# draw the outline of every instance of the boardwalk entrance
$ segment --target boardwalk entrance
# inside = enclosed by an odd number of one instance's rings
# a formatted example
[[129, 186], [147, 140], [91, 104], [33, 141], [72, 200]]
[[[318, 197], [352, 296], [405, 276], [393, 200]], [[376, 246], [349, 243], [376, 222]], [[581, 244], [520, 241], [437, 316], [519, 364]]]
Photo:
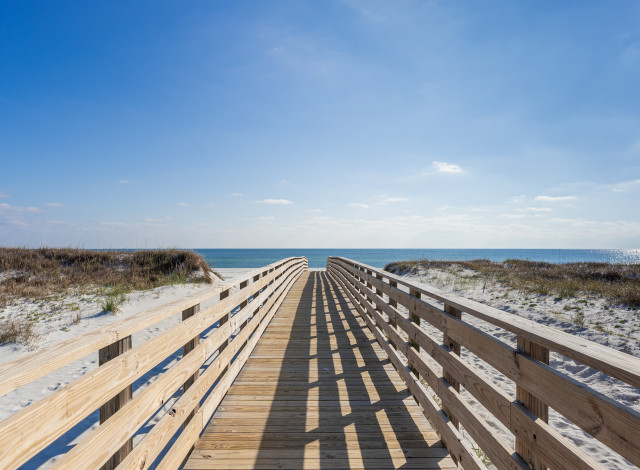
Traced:
[[279, 309], [196, 445], [184, 469], [324, 469], [457, 468], [388, 359], [337, 283], [323, 271], [302, 273]]

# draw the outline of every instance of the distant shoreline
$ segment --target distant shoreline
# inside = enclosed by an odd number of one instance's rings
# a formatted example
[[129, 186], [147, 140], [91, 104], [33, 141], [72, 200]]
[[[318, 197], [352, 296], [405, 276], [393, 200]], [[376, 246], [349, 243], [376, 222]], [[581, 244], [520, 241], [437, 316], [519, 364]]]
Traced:
[[640, 249], [313, 249], [195, 249], [192, 250], [204, 257], [207, 262], [216, 269], [221, 268], [248, 268], [267, 265], [280, 259], [295, 256], [307, 256], [311, 268], [325, 268], [327, 257], [336, 256], [352, 259], [377, 268], [382, 268], [389, 263], [406, 260], [428, 259], [445, 261], [466, 261], [478, 259], [485, 259], [501, 262], [507, 259], [517, 259], [555, 263], [588, 262], [602, 262], [616, 264], [640, 264]]

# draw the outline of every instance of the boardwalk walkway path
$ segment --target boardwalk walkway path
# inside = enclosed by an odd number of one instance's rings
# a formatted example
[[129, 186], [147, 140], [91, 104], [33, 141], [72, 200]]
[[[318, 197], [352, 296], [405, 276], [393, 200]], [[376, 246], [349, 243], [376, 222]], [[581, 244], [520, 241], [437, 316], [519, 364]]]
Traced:
[[202, 435], [184, 468], [189, 469], [318, 469], [457, 468], [400, 378], [340, 287], [323, 271], [305, 272], [293, 287]]

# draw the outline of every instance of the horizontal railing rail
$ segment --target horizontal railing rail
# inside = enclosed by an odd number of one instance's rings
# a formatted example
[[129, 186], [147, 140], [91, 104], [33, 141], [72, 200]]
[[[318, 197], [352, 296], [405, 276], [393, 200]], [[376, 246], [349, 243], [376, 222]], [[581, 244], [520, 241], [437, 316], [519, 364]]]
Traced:
[[[307, 258], [295, 257], [286, 259], [248, 273], [239, 279], [134, 316], [0, 365], [0, 395], [5, 395], [92, 353], [99, 352], [100, 366], [0, 422], [0, 460], [3, 468], [15, 468], [28, 461], [91, 414], [100, 408], [100, 425], [53, 463], [53, 468], [148, 468], [161, 455], [167, 444], [180, 432], [171, 447], [158, 464], [158, 468], [178, 468], [196, 441], [200, 433], [229, 388], [283, 299], [295, 281], [308, 267]], [[133, 348], [130, 335], [181, 312], [182, 322]], [[182, 357], [133, 396], [133, 383], [171, 356], [182, 348]], [[133, 448], [132, 436], [178, 392], [182, 391], [169, 412], [165, 413]], [[201, 311], [200, 304], [208, 300], [211, 305]]]
[[[640, 386], [640, 359], [598, 344], [475, 302], [348, 259], [333, 257], [328, 259], [327, 270], [344, 288], [351, 301], [389, 356], [410, 390], [440, 434], [445, 445], [464, 468], [474, 469], [485, 468], [471, 443], [463, 438], [461, 426], [497, 468], [603, 468], [591, 456], [576, 446], [548, 424], [548, 408], [552, 408], [586, 432], [634, 464], [640, 466], [640, 414], [630, 407], [615, 401], [569, 376], [549, 366], [549, 352], [554, 351], [635, 387]], [[473, 354], [514, 382], [516, 392], [514, 397], [469, 362], [467, 354]], [[461, 385], [496, 420], [512, 433], [515, 439], [515, 448], [505, 441], [460, 391]], [[466, 314], [516, 334], [517, 348], [491, 335], [471, 323]], [[424, 328], [422, 320], [434, 327]], [[436, 338], [434, 328], [443, 333]], [[464, 346], [464, 358], [459, 354]]]

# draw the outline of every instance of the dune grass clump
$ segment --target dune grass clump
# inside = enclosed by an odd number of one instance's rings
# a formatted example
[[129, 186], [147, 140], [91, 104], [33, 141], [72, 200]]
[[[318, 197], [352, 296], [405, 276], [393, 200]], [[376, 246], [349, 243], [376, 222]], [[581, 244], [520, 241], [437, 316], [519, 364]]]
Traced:
[[38, 336], [35, 330], [35, 324], [27, 319], [23, 318], [9, 318], [7, 319], [0, 320], [0, 344], [11, 343], [21, 343], [30, 346], [36, 342], [38, 338]]
[[11, 301], [19, 298], [36, 299], [43, 299], [64, 293], [71, 289], [89, 292], [96, 289], [117, 289], [124, 292], [154, 288], [163, 285], [188, 282], [187, 281], [212, 283], [210, 268], [202, 256], [187, 250], [168, 249], [133, 251], [99, 250], [90, 250], [70, 248], [55, 249], [51, 248], [30, 249], [26, 248], [0, 248], [0, 306], [5, 306]]
[[560, 264], [511, 259], [504, 262], [496, 262], [484, 259], [468, 261], [446, 261], [424, 260], [393, 262], [383, 268], [390, 272], [401, 274], [415, 273], [420, 270], [437, 269], [453, 272], [466, 268], [506, 286], [527, 293], [558, 296], [556, 298], [573, 297], [582, 294], [608, 298], [613, 304], [624, 305], [635, 308], [640, 307], [640, 264], [578, 263], [566, 263]]

